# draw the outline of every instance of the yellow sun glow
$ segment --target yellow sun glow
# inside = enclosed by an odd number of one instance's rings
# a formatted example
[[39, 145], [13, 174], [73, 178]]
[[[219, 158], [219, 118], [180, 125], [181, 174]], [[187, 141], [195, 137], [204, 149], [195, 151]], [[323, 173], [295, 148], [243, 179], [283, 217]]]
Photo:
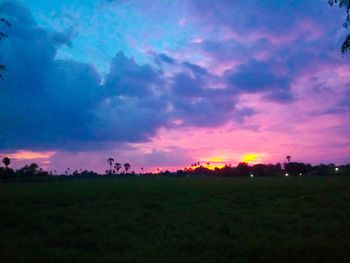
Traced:
[[224, 162], [223, 158], [219, 157], [211, 157], [209, 160], [209, 162], [215, 163], [219, 163]]
[[255, 153], [249, 153], [245, 154], [242, 158], [242, 162], [249, 163], [256, 163], [261, 162], [262, 158], [261, 159], [262, 155], [261, 154]]
[[[204, 167], [208, 169], [213, 170], [216, 168], [223, 168], [225, 165], [225, 159], [223, 157], [215, 156], [210, 156], [212, 157], [203, 158], [201, 164]], [[208, 164], [209, 162], [209, 166]]]

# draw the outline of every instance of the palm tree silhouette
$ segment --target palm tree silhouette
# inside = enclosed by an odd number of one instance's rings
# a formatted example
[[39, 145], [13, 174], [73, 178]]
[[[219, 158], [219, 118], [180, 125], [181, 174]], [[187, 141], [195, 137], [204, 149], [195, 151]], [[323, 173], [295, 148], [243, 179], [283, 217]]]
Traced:
[[109, 173], [112, 173], [112, 167], [114, 160], [113, 158], [108, 158], [108, 160], [107, 161], [110, 167], [110, 169]]
[[125, 163], [124, 166], [126, 173], [127, 173], [131, 166], [129, 163]]
[[4, 163], [5, 167], [6, 171], [7, 170], [9, 165], [11, 162], [11, 161], [8, 157], [4, 157], [2, 161]]
[[291, 159], [291, 156], [287, 155], [286, 158], [289, 163]]
[[115, 163], [114, 167], [117, 171], [117, 174], [121, 168], [121, 164], [119, 163]]

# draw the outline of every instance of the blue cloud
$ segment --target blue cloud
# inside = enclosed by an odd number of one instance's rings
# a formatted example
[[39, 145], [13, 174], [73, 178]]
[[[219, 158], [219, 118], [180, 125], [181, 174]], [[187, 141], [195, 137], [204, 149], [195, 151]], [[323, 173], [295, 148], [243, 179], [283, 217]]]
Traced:
[[[0, 149], [26, 148], [65, 149], [76, 150], [94, 147], [108, 147], [109, 143], [120, 142], [137, 142], [150, 140], [161, 127], [215, 127], [232, 121], [243, 122], [249, 117], [257, 113], [253, 108], [237, 108], [241, 94], [250, 93], [262, 94], [263, 99], [280, 103], [289, 103], [295, 100], [291, 87], [296, 79], [308, 69], [323, 63], [338, 63], [331, 52], [321, 50], [336, 44], [331, 37], [326, 37], [323, 44], [319, 44], [319, 38], [299, 38], [308, 33], [297, 31], [298, 21], [308, 16], [302, 9], [308, 7], [317, 22], [321, 16], [317, 14], [316, 5], [310, 2], [298, 1], [290, 7], [286, 2], [271, 0], [261, 2], [204, 0], [190, 2], [201, 15], [197, 17], [206, 26], [201, 28], [202, 32], [208, 32], [203, 41], [191, 42], [187, 35], [178, 42], [173, 39], [168, 52], [161, 50], [151, 53], [145, 50], [143, 55], [151, 57], [143, 64], [119, 51], [110, 61], [108, 74], [101, 76], [92, 64], [57, 58], [58, 51], [67, 46], [74, 44], [70, 35], [48, 30], [37, 25], [30, 13], [27, 9], [13, 2], [0, 3], [0, 15], [9, 19], [13, 26], [5, 31], [10, 38], [0, 44], [0, 60], [6, 64], [8, 69], [5, 74], [5, 81], [0, 83], [0, 123], [6, 123], [0, 134]], [[211, 72], [210, 58], [218, 65], [233, 61], [232, 66], [221, 75]], [[287, 38], [286, 44], [281, 45], [273, 41], [274, 37], [288, 36], [292, 32], [297, 32], [297, 37]], [[241, 38], [221, 36], [222, 30], [228, 28], [238, 34]], [[251, 36], [258, 32], [263, 33], [249, 39], [249, 44], [244, 43], [244, 36]], [[183, 56], [170, 55], [184, 50]], [[181, 32], [177, 19], [174, 18], [176, 28]], [[181, 120], [180, 124], [174, 125], [174, 120]], [[211, 33], [210, 27], [219, 30]], [[134, 1], [130, 8], [139, 3]], [[187, 48], [181, 45], [188, 42]], [[180, 43], [178, 50], [175, 43]], [[160, 33], [163, 27], [155, 32]], [[144, 48], [141, 41], [140, 49]], [[198, 52], [192, 56], [192, 51]]]
[[152, 95], [152, 88], [156, 85], [161, 85], [161, 77], [151, 66], [147, 65], [143, 65], [141, 66], [133, 60], [126, 57], [123, 52], [119, 51], [116, 55], [112, 60], [110, 67], [110, 71], [106, 77], [106, 81], [104, 87], [105, 88], [110, 91], [112, 95], [122, 96], [130, 96], [143, 97]]
[[[143, 141], [148, 139], [166, 120], [161, 119], [157, 105], [164, 106], [163, 102], [140, 99], [152, 94], [151, 89], [155, 83], [159, 83], [159, 78], [155, 71], [149, 66], [140, 66], [132, 60], [125, 57], [123, 53], [118, 53], [111, 63], [111, 71], [106, 77], [106, 82], [102, 86], [100, 76], [92, 65], [69, 60], [56, 60], [55, 56], [59, 47], [64, 44], [70, 44], [69, 39], [63, 34], [47, 31], [39, 27], [34, 21], [27, 9], [10, 2], [0, 4], [0, 14], [8, 18], [13, 25], [7, 42], [0, 46], [1, 59], [8, 67], [5, 81], [1, 83], [0, 96], [0, 122], [5, 124], [0, 135], [0, 148], [45, 148], [78, 150], [87, 147], [92, 147], [91, 142], [99, 143], [110, 141]], [[134, 96], [141, 98], [135, 101]]]
[[272, 63], [254, 60], [250, 60], [247, 64], [243, 64], [238, 67], [238, 69], [232, 69], [225, 72], [227, 82], [229, 89], [243, 93], [253, 93], [270, 91], [287, 94], [288, 92], [291, 81], [288, 77], [279, 75], [273, 72], [272, 67]]
[[[255, 1], [251, 1], [239, 0], [235, 1], [227, 0], [204, 0], [202, 1], [191, 1], [191, 4], [199, 19], [206, 22], [207, 27], [220, 25], [221, 27], [226, 26], [230, 27], [240, 34], [247, 35], [257, 32], [268, 32], [276, 36], [287, 35], [298, 28], [298, 24], [301, 20], [310, 18], [324, 27], [334, 26], [334, 22], [339, 21], [339, 12], [329, 10], [329, 6], [323, 1], [281, 1], [277, 0]], [[325, 22], [324, 17], [328, 18]]]
[[159, 65], [163, 64], [163, 63], [172, 65], [176, 65], [176, 63], [177, 63], [175, 59], [163, 53], [158, 54], [154, 53], [151, 54], [154, 56], [155, 63]]
[[190, 76], [189, 74], [183, 73], [179, 73], [173, 78], [173, 82], [172, 89], [175, 95], [181, 96], [184, 97], [199, 97], [203, 96], [205, 91], [204, 91], [203, 87], [205, 83], [202, 79]]

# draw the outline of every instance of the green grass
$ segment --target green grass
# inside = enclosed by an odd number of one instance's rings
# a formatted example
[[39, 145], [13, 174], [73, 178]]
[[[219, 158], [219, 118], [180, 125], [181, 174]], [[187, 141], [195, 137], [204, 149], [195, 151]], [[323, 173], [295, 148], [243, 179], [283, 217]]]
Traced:
[[26, 183], [0, 183], [0, 262], [161, 262], [338, 262], [350, 262], [350, 177], [325, 177], [323, 178], [138, 178], [98, 180], [70, 180], [58, 182]]

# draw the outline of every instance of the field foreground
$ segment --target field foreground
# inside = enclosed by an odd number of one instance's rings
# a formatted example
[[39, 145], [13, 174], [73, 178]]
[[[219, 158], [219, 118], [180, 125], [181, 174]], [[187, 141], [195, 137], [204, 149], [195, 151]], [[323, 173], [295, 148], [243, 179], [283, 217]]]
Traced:
[[350, 177], [325, 177], [323, 178], [136, 178], [85, 180], [70, 180], [59, 182], [27, 183], [0, 183], [0, 252], [1, 262], [184, 262], [350, 262]]

